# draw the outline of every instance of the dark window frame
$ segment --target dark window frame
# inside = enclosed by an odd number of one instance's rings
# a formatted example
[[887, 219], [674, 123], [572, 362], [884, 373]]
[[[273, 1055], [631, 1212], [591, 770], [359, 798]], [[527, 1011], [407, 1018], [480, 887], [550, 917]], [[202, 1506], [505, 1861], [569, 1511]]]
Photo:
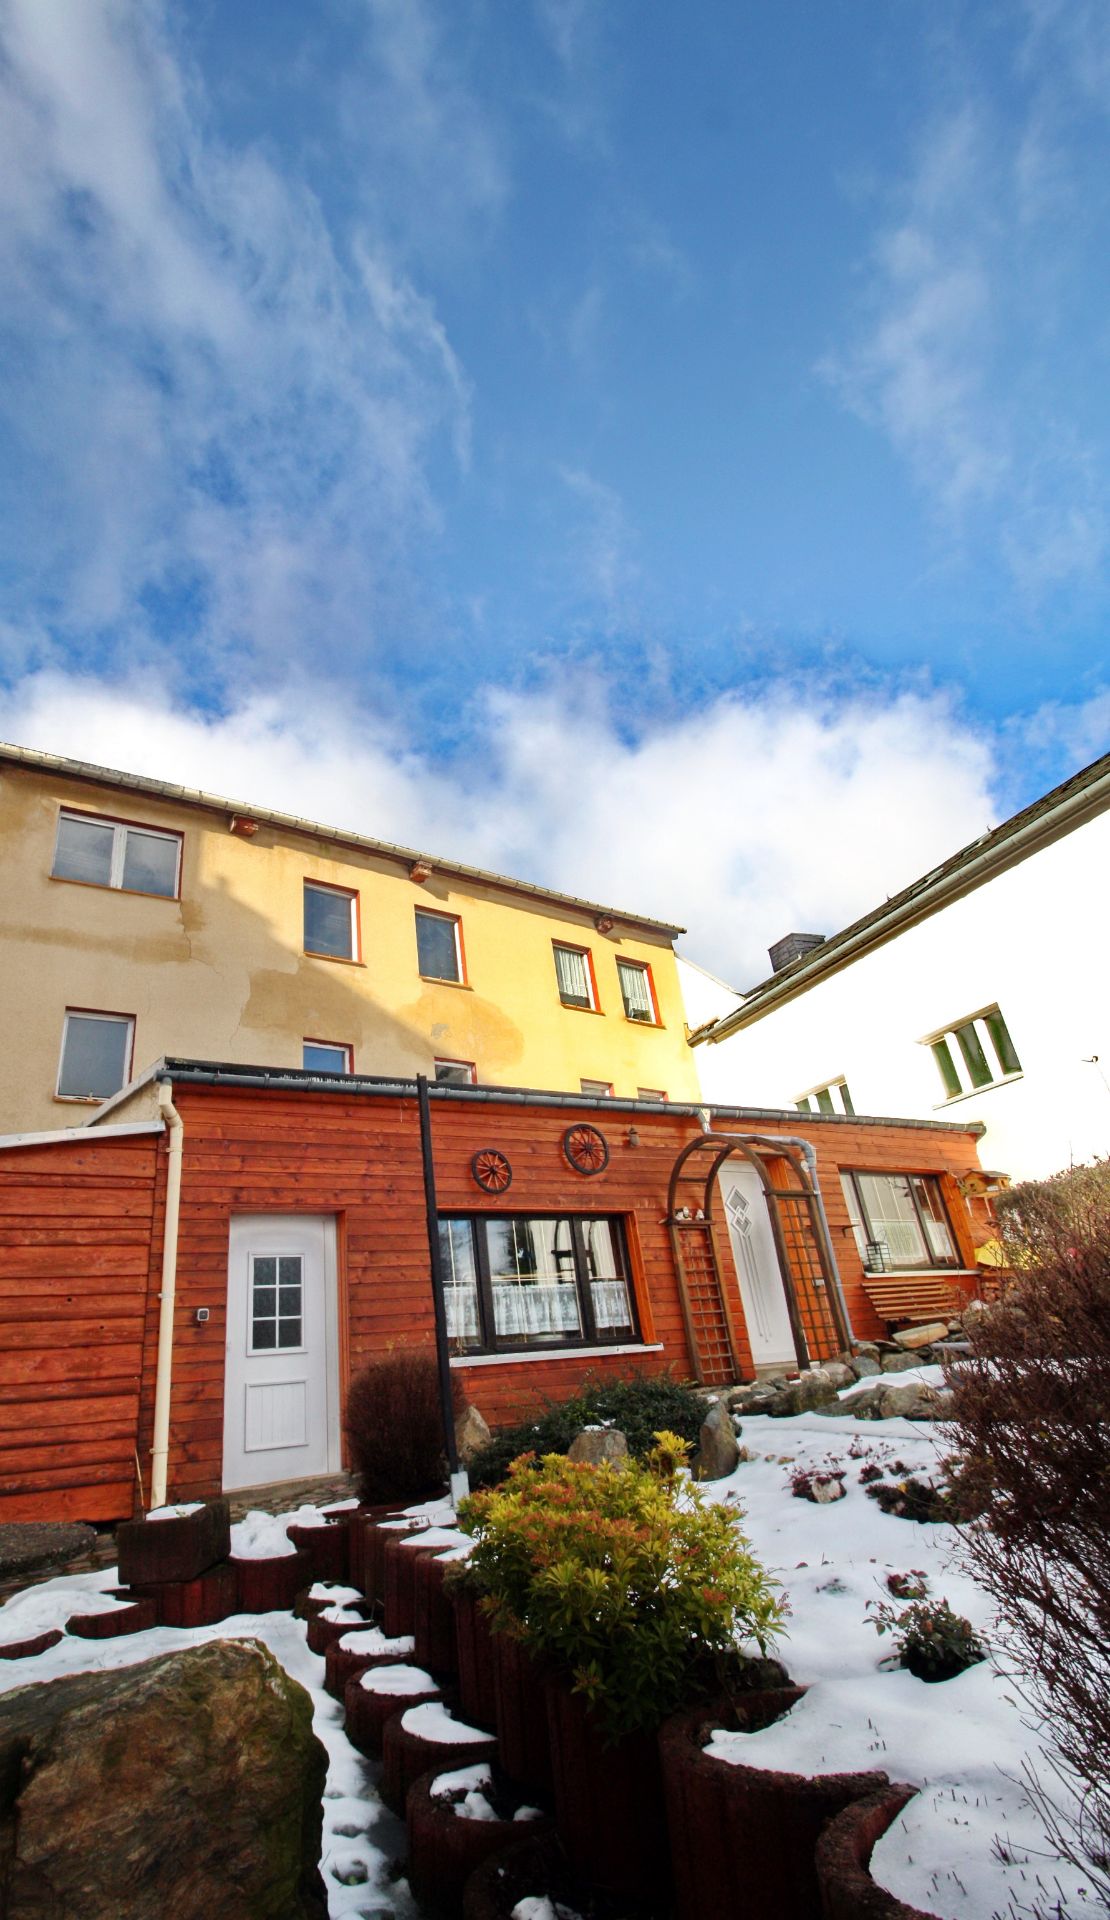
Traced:
[[[629, 1248], [626, 1216], [609, 1213], [574, 1214], [565, 1210], [464, 1212], [451, 1210], [438, 1215], [441, 1226], [465, 1221], [470, 1227], [477, 1282], [479, 1344], [462, 1345], [456, 1336], [450, 1343], [452, 1357], [462, 1360], [516, 1354], [524, 1355], [643, 1344], [643, 1340]], [[567, 1221], [571, 1226], [575, 1281], [582, 1331], [574, 1336], [560, 1331], [546, 1337], [538, 1335], [522, 1342], [510, 1335], [497, 1336], [486, 1226], [494, 1218], [521, 1221]], [[611, 1229], [619, 1280], [625, 1285], [629, 1305], [630, 1327], [599, 1331], [594, 1314], [584, 1229], [596, 1222], [604, 1222]]]
[[[861, 1253], [861, 1261], [866, 1274], [956, 1271], [965, 1270], [959, 1240], [944, 1194], [942, 1178], [936, 1170], [922, 1171], [863, 1168], [839, 1169], [842, 1182], [850, 1182], [858, 1211], [866, 1232], [866, 1249], [877, 1248], [885, 1244], [877, 1234], [859, 1185], [860, 1178], [906, 1181], [926, 1259], [921, 1261], [893, 1260], [888, 1263], [871, 1260], [866, 1253]], [[943, 1258], [932, 1253], [928, 1234], [915, 1186], [916, 1181], [927, 1184], [935, 1197], [953, 1249], [952, 1258]]]

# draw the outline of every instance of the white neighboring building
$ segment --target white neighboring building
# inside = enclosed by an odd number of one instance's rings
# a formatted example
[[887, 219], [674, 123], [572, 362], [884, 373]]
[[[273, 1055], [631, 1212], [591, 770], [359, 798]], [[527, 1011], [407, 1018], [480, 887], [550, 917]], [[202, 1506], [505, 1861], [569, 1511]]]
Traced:
[[732, 1009], [694, 1030], [692, 1036], [706, 1102], [983, 1122], [982, 1163], [1020, 1180], [1110, 1152], [1110, 754], [969, 846], [849, 927], [790, 959]]

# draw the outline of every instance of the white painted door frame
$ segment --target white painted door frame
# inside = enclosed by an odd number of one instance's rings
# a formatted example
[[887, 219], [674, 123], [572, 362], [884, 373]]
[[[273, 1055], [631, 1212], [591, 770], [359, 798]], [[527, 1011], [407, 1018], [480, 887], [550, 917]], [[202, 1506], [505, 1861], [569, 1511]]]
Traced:
[[232, 1216], [229, 1233], [224, 1413], [223, 1484], [227, 1490], [331, 1474], [340, 1470], [340, 1422], [337, 1239], [334, 1215], [240, 1214]]

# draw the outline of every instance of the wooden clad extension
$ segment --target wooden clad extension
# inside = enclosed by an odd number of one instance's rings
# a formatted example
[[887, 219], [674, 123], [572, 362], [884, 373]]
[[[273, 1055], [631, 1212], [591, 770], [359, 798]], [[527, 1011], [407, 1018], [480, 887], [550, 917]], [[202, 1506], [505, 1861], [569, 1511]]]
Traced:
[[[0, 1520], [65, 1516], [105, 1519], [129, 1515], [137, 1494], [135, 1451], [149, 1492], [166, 1161], [161, 1136], [97, 1137], [0, 1152]], [[211, 1497], [222, 1485], [229, 1234], [237, 1214], [334, 1216], [337, 1229], [340, 1393], [357, 1370], [395, 1346], [434, 1343], [417, 1102], [410, 1093], [199, 1085], [179, 1078], [172, 1091], [184, 1124], [168, 1493], [173, 1502]], [[641, 1335], [633, 1352], [500, 1354], [456, 1363], [469, 1397], [494, 1427], [573, 1391], [585, 1375], [670, 1368], [686, 1379], [694, 1373], [667, 1222], [668, 1185], [676, 1157], [700, 1131], [697, 1117], [675, 1111], [551, 1105], [494, 1096], [432, 1100], [435, 1167], [440, 1214], [606, 1214], [623, 1221]], [[973, 1268], [972, 1224], [957, 1181], [978, 1164], [975, 1132], [913, 1124], [764, 1113], [713, 1119], [718, 1132], [805, 1136], [816, 1146], [820, 1182], [848, 1308], [857, 1336], [876, 1336], [883, 1327], [867, 1294], [839, 1178], [841, 1169], [938, 1174], [965, 1267]], [[596, 1175], [577, 1172], [563, 1153], [563, 1134], [577, 1120], [601, 1129], [609, 1146], [608, 1164]], [[742, 1375], [753, 1370], [727, 1231], [717, 1231], [718, 1257]], [[510, 1190], [491, 1198], [474, 1181], [470, 1161], [482, 1148], [495, 1148], [512, 1163]]]
[[0, 1522], [50, 1518], [112, 1519], [131, 1513], [136, 1485], [135, 1451], [149, 1275], [158, 1135], [16, 1148], [0, 1154]]

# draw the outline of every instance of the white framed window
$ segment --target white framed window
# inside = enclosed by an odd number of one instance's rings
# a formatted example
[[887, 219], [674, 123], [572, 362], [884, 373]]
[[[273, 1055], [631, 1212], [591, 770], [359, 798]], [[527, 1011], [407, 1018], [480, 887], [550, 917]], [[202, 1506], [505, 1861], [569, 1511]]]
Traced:
[[304, 1351], [304, 1279], [302, 1254], [251, 1255], [250, 1335], [248, 1352], [253, 1353]]
[[559, 942], [553, 942], [554, 961], [560, 1000], [564, 1006], [597, 1011], [597, 997], [592, 958], [589, 949], [573, 947]]
[[476, 1067], [474, 1062], [441, 1058], [437, 1058], [434, 1062], [436, 1083], [463, 1085], [476, 1085]]
[[164, 830], [64, 809], [60, 811], [51, 874], [55, 878], [130, 892], [176, 898], [179, 891], [182, 835]]
[[358, 895], [353, 891], [306, 880], [304, 884], [304, 949], [306, 953], [321, 957], [357, 962], [359, 955]]
[[584, 1094], [600, 1097], [613, 1097], [613, 1084], [594, 1079], [582, 1078], [580, 1082], [580, 1091]]
[[927, 1038], [924, 1042], [932, 1051], [944, 1092], [943, 1104], [979, 1090], [1022, 1076], [1021, 1063], [1000, 1010], [996, 1004]]
[[801, 1112], [813, 1112], [854, 1114], [855, 1110], [845, 1078], [841, 1078], [809, 1090], [796, 1098], [795, 1105]]
[[85, 1009], [66, 1009], [56, 1093], [58, 1098], [80, 1100], [105, 1099], [119, 1091], [128, 1082], [131, 1072], [135, 1020], [133, 1016]]
[[302, 1045], [302, 1065], [304, 1069], [321, 1073], [350, 1074], [353, 1070], [353, 1050], [349, 1045], [305, 1039]]
[[465, 978], [460, 918], [455, 915], [416, 909], [415, 916], [419, 974], [424, 977], [463, 985]]
[[637, 1097], [642, 1100], [663, 1103], [669, 1102], [669, 1095], [665, 1090], [661, 1090], [638, 1087], [637, 1092]]
[[616, 964], [625, 1015], [628, 1019], [645, 1024], [659, 1025], [659, 1019], [650, 967], [645, 963], [618, 959]]
[[869, 1273], [957, 1267], [960, 1259], [937, 1175], [884, 1174], [861, 1171], [842, 1171], [841, 1180], [853, 1232], [864, 1269]]

